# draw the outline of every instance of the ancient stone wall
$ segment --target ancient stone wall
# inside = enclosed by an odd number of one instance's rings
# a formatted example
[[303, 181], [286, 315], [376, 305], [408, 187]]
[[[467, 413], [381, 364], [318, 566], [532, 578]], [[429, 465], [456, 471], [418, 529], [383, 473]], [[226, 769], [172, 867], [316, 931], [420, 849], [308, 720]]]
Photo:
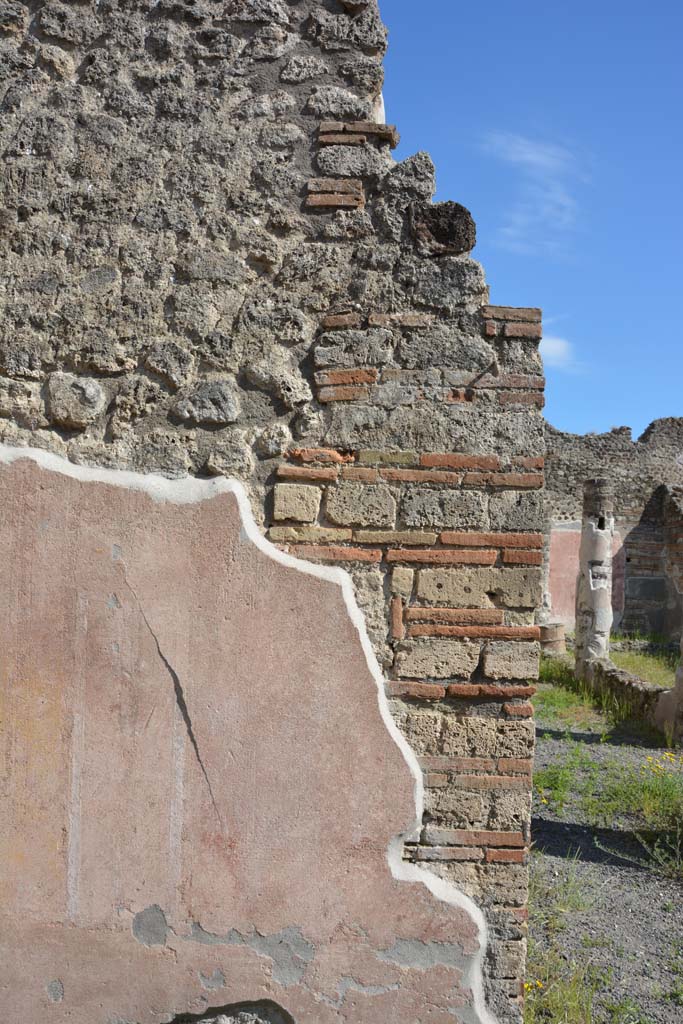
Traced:
[[548, 525], [546, 556], [545, 616], [573, 626], [583, 481], [596, 475], [608, 477], [615, 493], [615, 525], [613, 609], [615, 614], [615, 627], [625, 631], [663, 634], [675, 638], [679, 637], [683, 610], [665, 555], [667, 520], [671, 506], [666, 502], [663, 484], [683, 484], [683, 418], [655, 420], [636, 442], [632, 440], [629, 428], [617, 428], [606, 434], [575, 435], [564, 433], [546, 424], [546, 510]]
[[491, 307], [481, 266], [468, 256], [475, 240], [472, 217], [456, 203], [433, 205], [434, 167], [424, 152], [396, 165], [391, 156], [397, 131], [378, 121], [386, 35], [374, 0], [150, 0], [133, 5], [112, 1], [69, 3], [0, 3], [0, 258], [3, 270], [0, 321], [0, 441], [56, 451], [75, 463], [180, 476], [233, 476], [246, 483], [256, 519], [272, 541], [308, 560], [338, 563], [348, 569], [388, 686], [396, 719], [423, 762], [428, 788], [424, 829], [407, 854], [459, 885], [485, 909], [491, 934], [486, 972], [490, 1005], [503, 1021], [518, 1019], [523, 971], [533, 729], [529, 702], [539, 654], [534, 616], [541, 590], [544, 434], [539, 310]]

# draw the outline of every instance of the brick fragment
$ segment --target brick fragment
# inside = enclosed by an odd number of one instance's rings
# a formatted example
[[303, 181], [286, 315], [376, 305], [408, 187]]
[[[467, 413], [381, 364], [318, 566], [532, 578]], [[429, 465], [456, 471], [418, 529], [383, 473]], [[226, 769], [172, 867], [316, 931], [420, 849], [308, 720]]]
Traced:
[[305, 204], [308, 208], [358, 208], [364, 206], [364, 198], [361, 196], [346, 194], [335, 193], [333, 194], [311, 194], [306, 197]]
[[384, 479], [397, 482], [410, 482], [424, 484], [428, 483], [443, 484], [453, 486], [457, 486], [461, 483], [462, 475], [457, 473], [449, 472], [404, 469], [383, 469], [380, 473]]
[[482, 308], [482, 312], [485, 317], [501, 320], [518, 320], [526, 322], [540, 322], [542, 318], [542, 311], [540, 308], [496, 306], [488, 305]]
[[497, 487], [507, 487], [517, 489], [534, 489], [543, 488], [544, 478], [542, 474], [526, 473], [466, 473], [463, 478], [463, 484], [472, 486], [483, 487], [487, 485]]
[[429, 624], [431, 625], [412, 625], [408, 627], [407, 633], [409, 637], [432, 636], [449, 637], [463, 637], [473, 639], [482, 639], [491, 638], [509, 640], [534, 640], [539, 639], [540, 631], [538, 627], [519, 627], [476, 625]]
[[429, 788], [442, 788], [448, 785], [449, 780], [447, 775], [442, 773], [427, 773], [424, 777], [425, 786]]
[[497, 336], [499, 332], [500, 326], [499, 324], [492, 320], [487, 320], [484, 325], [484, 329], [486, 336], [491, 337]]
[[457, 757], [445, 755], [433, 755], [431, 756], [420, 756], [419, 761], [423, 770], [452, 771], [493, 772], [497, 771], [497, 764], [495, 760], [490, 758], [462, 757]]
[[446, 401], [450, 403], [463, 403], [475, 401], [477, 397], [476, 392], [471, 388], [459, 388], [451, 391], [446, 397]]
[[398, 550], [392, 549], [387, 552], [387, 562], [413, 562], [425, 564], [448, 565], [462, 565], [466, 564], [483, 565], [493, 565], [497, 559], [497, 552], [486, 550]]
[[526, 850], [489, 849], [485, 851], [487, 863], [524, 863], [526, 855]]
[[344, 127], [344, 132], [348, 134], [357, 133], [361, 132], [367, 135], [374, 135], [385, 141], [389, 142], [391, 149], [396, 148], [400, 141], [400, 136], [396, 126], [367, 121], [356, 121], [346, 123]]
[[469, 455], [450, 453], [425, 453], [420, 456], [420, 465], [424, 467], [444, 467], [454, 469], [500, 470], [500, 460], [499, 456]]
[[389, 681], [389, 695], [393, 697], [412, 699], [431, 700], [439, 700], [444, 698], [446, 693], [446, 687], [438, 684], [413, 681]]
[[308, 181], [307, 186], [309, 193], [324, 193], [349, 194], [363, 196], [363, 184], [361, 180], [357, 179], [350, 179], [316, 178]]
[[322, 146], [339, 145], [352, 146], [359, 146], [365, 144], [368, 136], [359, 134], [352, 134], [332, 133], [330, 134], [322, 134], [318, 136], [318, 143]]
[[430, 830], [430, 835], [437, 839], [440, 845], [446, 846], [450, 845], [459, 846], [480, 846], [494, 848], [524, 849], [526, 845], [524, 836], [521, 832], [484, 830], [446, 829], [439, 828]]
[[422, 531], [358, 529], [354, 533], [354, 540], [360, 543], [390, 544], [405, 545], [432, 545], [436, 543], [437, 534]]
[[277, 478], [286, 479], [321, 482], [332, 482], [337, 480], [338, 474], [338, 467], [316, 466], [296, 466], [285, 464], [278, 465], [277, 472]]
[[341, 472], [342, 479], [370, 483], [374, 483], [379, 481], [379, 474], [376, 469], [354, 466], [343, 466]]
[[533, 470], [542, 470], [544, 467], [545, 460], [543, 456], [535, 457], [525, 456], [523, 457], [515, 457], [512, 461], [514, 465], [522, 469]]
[[322, 387], [317, 394], [318, 401], [323, 403], [339, 401], [352, 401], [361, 400], [369, 397], [369, 390], [367, 386], [335, 386], [333, 387]]
[[392, 638], [398, 640], [402, 640], [404, 635], [403, 612], [403, 602], [400, 596], [394, 596], [391, 600], [391, 626]]
[[378, 375], [378, 371], [374, 368], [358, 368], [354, 369], [327, 370], [320, 371], [315, 374], [315, 382], [319, 385], [338, 385], [367, 384], [376, 382]]
[[543, 555], [542, 551], [519, 550], [505, 549], [502, 554], [502, 559], [504, 564], [514, 564], [541, 565], [543, 561]]
[[484, 860], [484, 852], [481, 848], [465, 847], [418, 847], [416, 851], [416, 860], [423, 862], [432, 862], [437, 861], [441, 862], [456, 861], [480, 861]]
[[503, 712], [510, 717], [523, 718], [529, 718], [533, 717], [533, 706], [527, 703], [523, 704], [504, 703], [503, 706]]
[[[501, 772], [517, 772], [527, 774], [532, 774], [533, 761], [529, 758], [498, 758], [498, 767]], [[534, 686], [527, 689], [536, 689]]]
[[497, 609], [464, 609], [415, 606], [406, 609], [405, 616], [407, 621], [434, 621], [466, 625], [470, 624], [493, 625], [501, 625], [504, 620], [504, 611]]
[[362, 323], [362, 318], [360, 314], [351, 312], [352, 313], [334, 314], [330, 314], [323, 318], [321, 322], [321, 327], [325, 330], [330, 330], [354, 328], [359, 328]]
[[533, 406], [542, 409], [545, 405], [545, 399], [543, 394], [533, 392], [501, 391], [498, 395], [498, 401], [500, 405], [508, 406], [509, 405], [520, 405]]
[[518, 338], [541, 339], [542, 335], [542, 327], [540, 323], [530, 323], [516, 322], [514, 323], [505, 323], [504, 328], [504, 336], [507, 338]]
[[340, 561], [344, 562], [353, 561], [373, 563], [381, 561], [382, 553], [381, 549], [373, 549], [350, 547], [324, 546], [314, 545], [300, 545], [290, 550], [293, 554], [305, 559], [329, 561]]
[[[541, 549], [543, 545], [543, 535], [534, 533], [521, 533], [517, 534], [505, 533], [488, 533], [469, 531], [446, 531], [440, 534], [440, 540], [442, 544], [471, 547], [490, 547], [499, 546], [508, 549]], [[529, 564], [538, 564], [534, 562]]]
[[329, 120], [326, 120], [319, 123], [319, 132], [323, 133], [334, 132], [343, 132], [345, 127], [345, 122]]
[[287, 453], [287, 458], [294, 459], [307, 463], [312, 463], [344, 464], [354, 461], [354, 455], [349, 453], [343, 453], [335, 449], [323, 448], [292, 448]]
[[517, 698], [533, 696], [537, 691], [536, 686], [526, 686], [460, 683], [448, 684], [447, 695], [452, 698], [468, 698], [491, 699], [499, 701]]
[[498, 790], [511, 791], [527, 791], [529, 787], [528, 779], [522, 777], [495, 775], [484, 776], [470, 775], [457, 775], [452, 778], [452, 784], [456, 787], [465, 790], [490, 791]]

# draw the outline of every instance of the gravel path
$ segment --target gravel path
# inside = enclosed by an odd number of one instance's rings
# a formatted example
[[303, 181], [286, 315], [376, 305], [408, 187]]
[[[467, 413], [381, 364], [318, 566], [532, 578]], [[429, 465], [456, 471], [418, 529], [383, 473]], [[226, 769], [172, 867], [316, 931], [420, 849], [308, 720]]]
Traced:
[[[610, 828], [591, 825], [576, 794], [570, 795], [562, 809], [553, 808], [552, 798], [547, 803], [535, 789], [533, 816], [532, 897], [531, 936], [541, 951], [554, 943], [567, 963], [590, 964], [605, 976], [604, 986], [596, 998], [594, 1024], [683, 1024], [683, 885], [654, 872], [647, 863], [643, 864], [644, 851], [627, 819], [610, 822]], [[572, 758], [577, 764], [575, 780], [615, 765], [640, 767], [648, 757], [662, 753], [635, 734], [613, 732], [598, 711], [576, 731], [552, 719], [543, 719], [542, 708], [537, 715], [536, 770], [561, 764]], [[534, 908], [534, 897], [540, 904], [549, 903], [565, 884], [568, 873], [579, 897], [563, 915], [560, 933], [549, 932], [542, 905]]]

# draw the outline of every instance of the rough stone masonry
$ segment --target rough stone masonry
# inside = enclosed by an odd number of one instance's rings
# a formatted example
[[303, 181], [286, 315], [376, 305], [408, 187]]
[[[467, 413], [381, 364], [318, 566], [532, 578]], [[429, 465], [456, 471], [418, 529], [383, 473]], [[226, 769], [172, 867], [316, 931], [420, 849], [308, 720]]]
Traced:
[[541, 600], [544, 448], [540, 310], [491, 306], [482, 269], [469, 255], [476, 237], [470, 213], [457, 203], [432, 204], [435, 168], [424, 152], [395, 164], [396, 129], [379, 122], [385, 33], [375, 0], [164, 0], [24, 3], [0, 1], [0, 442], [50, 450], [77, 464], [165, 475], [238, 478], [249, 491], [254, 516], [272, 542], [309, 561], [339, 564], [350, 572], [398, 723], [421, 760], [428, 792], [422, 832], [403, 854], [461, 887], [484, 909], [490, 932], [485, 970], [488, 1005], [504, 1022], [519, 1020], [524, 960], [533, 722], [530, 703], [539, 654], [535, 611]]

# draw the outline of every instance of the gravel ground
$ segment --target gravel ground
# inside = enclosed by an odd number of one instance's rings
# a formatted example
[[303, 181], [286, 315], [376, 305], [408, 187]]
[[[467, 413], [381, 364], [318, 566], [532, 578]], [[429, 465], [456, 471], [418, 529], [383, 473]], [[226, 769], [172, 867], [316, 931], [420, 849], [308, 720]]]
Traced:
[[[531, 936], [541, 949], [553, 942], [568, 963], [590, 964], [608, 979], [596, 998], [594, 1024], [683, 1024], [683, 885], [654, 871], [644, 861], [644, 852], [627, 820], [612, 821], [609, 827], [596, 827], [587, 821], [579, 798], [569, 798], [562, 810], [553, 809], [552, 799], [546, 804], [535, 790], [533, 818], [532, 894], [541, 904], [553, 901], [553, 892], [559, 892], [568, 873], [580, 897], [562, 917], [561, 932], [549, 934], [543, 922], [543, 905], [535, 910], [532, 903]], [[577, 779], [593, 765], [642, 765], [648, 755], [657, 756], [662, 750], [648, 746], [646, 740], [633, 733], [612, 731], [599, 711], [584, 716], [577, 731], [550, 717], [544, 720], [542, 706], [537, 711], [536, 769], [558, 765], [570, 757], [579, 757], [584, 767], [577, 768]]]

